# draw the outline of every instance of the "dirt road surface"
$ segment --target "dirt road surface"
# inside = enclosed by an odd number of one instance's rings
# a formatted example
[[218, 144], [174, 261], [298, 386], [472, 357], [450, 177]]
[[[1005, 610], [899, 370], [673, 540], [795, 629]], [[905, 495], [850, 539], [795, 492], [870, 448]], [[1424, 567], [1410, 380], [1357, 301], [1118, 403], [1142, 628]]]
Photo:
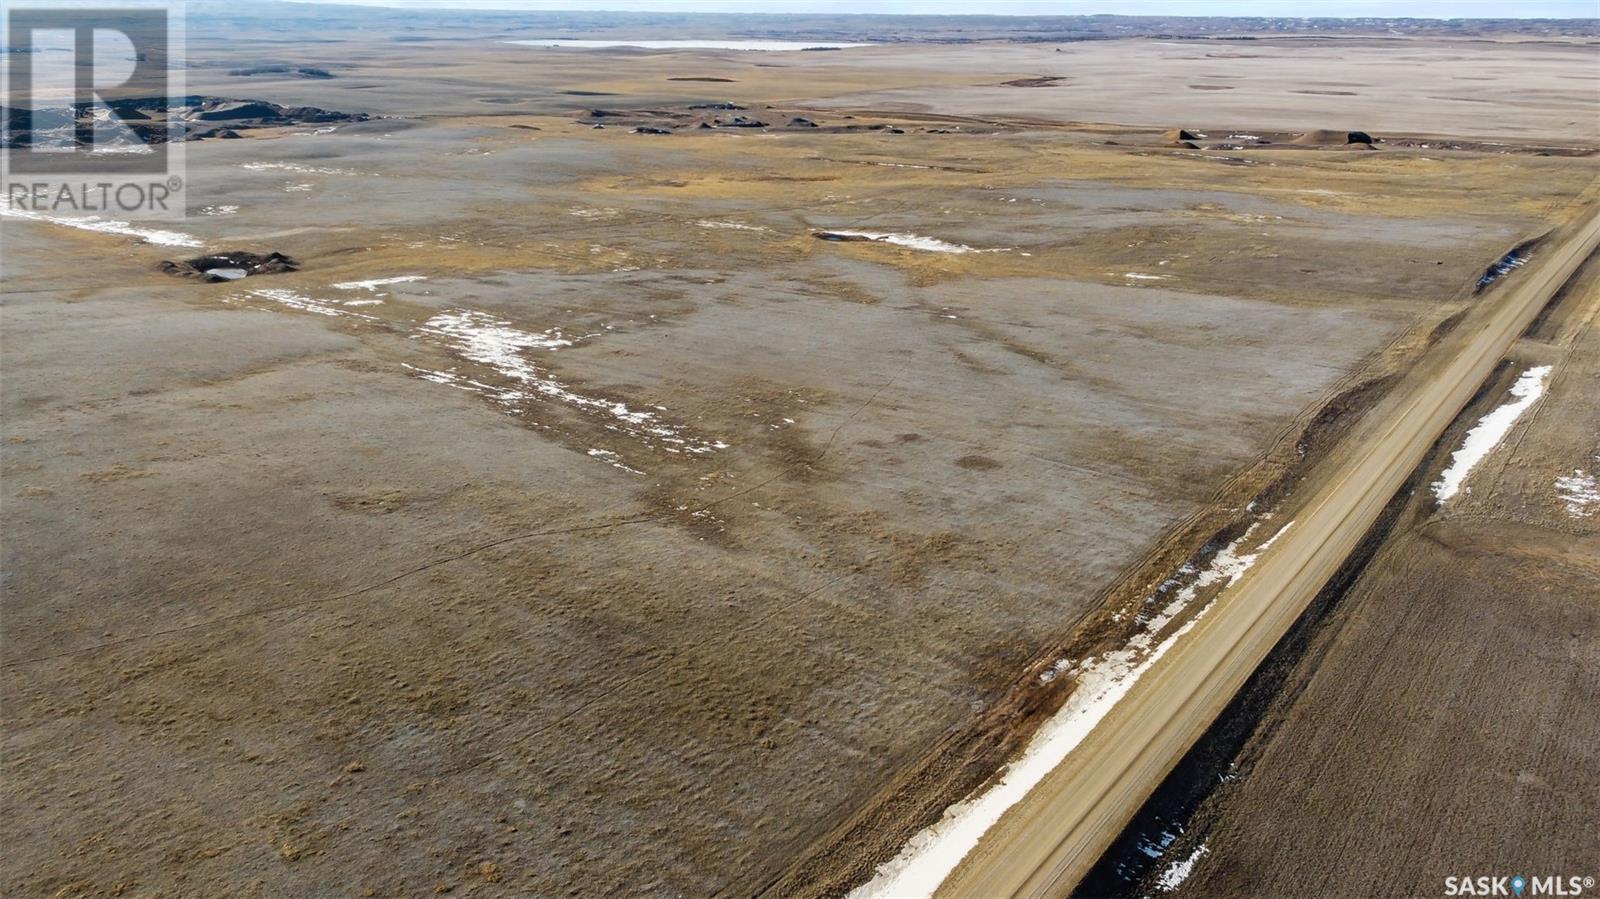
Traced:
[[1211, 722], [1361, 538], [1399, 486], [1490, 373], [1508, 347], [1600, 242], [1600, 216], [1592, 215], [1549, 252], [1476, 323], [1444, 341], [1433, 361], [1425, 361], [1332, 461], [1331, 474], [1269, 553], [1139, 682], [1063, 765], [994, 827], [940, 888], [943, 896], [1062, 895], [1073, 887], [1190, 745]]

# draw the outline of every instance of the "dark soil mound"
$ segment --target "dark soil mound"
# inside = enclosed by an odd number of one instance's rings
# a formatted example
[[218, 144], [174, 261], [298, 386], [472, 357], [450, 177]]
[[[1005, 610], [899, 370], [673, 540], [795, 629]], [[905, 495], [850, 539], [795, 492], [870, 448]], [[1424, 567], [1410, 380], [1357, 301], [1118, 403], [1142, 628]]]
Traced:
[[257, 101], [212, 101], [202, 105], [193, 113], [193, 118], [203, 121], [228, 121], [246, 119], [274, 119], [280, 116], [280, 108], [268, 103]]
[[324, 69], [306, 66], [292, 66], [284, 64], [271, 64], [231, 70], [226, 73], [230, 76], [280, 75], [293, 77], [317, 79], [327, 79], [335, 77], [332, 73]]
[[[167, 101], [180, 118], [190, 123], [190, 139], [226, 136], [220, 132], [208, 131], [201, 123], [225, 124], [230, 130], [303, 124], [366, 122], [371, 117], [361, 113], [344, 113], [316, 107], [288, 107], [266, 101], [191, 96]], [[144, 104], [141, 108], [161, 109], [159, 102], [153, 107], [146, 101], [131, 101]]]
[[700, 76], [678, 76], [666, 78], [667, 81], [682, 82], [732, 83], [736, 82], [736, 79], [722, 77]]
[[1066, 76], [1036, 76], [1036, 77], [1017, 79], [1002, 82], [1002, 86], [1021, 87], [1049, 87], [1057, 85], [1060, 81], [1064, 81]]
[[212, 127], [193, 127], [181, 136], [184, 141], [198, 141], [212, 139], [238, 139], [244, 136], [232, 127], [219, 126]]
[[195, 278], [208, 282], [231, 281], [254, 275], [298, 271], [298, 264], [291, 258], [276, 251], [265, 255], [241, 251], [233, 251], [175, 262], [163, 261], [159, 266], [160, 270], [176, 277]]
[[[230, 137], [230, 131], [311, 123], [355, 123], [368, 121], [370, 116], [360, 113], [344, 113], [313, 107], [285, 107], [270, 102], [189, 95], [178, 97], [140, 97], [112, 99], [106, 102], [115, 116], [146, 145]], [[6, 123], [6, 146], [27, 146], [48, 132], [33, 133], [31, 111], [0, 108]], [[79, 103], [58, 109], [69, 114], [77, 127], [67, 127], [67, 136], [77, 142], [77, 135], [93, 125], [97, 112], [94, 103]]]
[[1170, 143], [1177, 143], [1187, 141], [1192, 141], [1200, 139], [1197, 134], [1182, 128], [1177, 128], [1163, 132], [1162, 138]]

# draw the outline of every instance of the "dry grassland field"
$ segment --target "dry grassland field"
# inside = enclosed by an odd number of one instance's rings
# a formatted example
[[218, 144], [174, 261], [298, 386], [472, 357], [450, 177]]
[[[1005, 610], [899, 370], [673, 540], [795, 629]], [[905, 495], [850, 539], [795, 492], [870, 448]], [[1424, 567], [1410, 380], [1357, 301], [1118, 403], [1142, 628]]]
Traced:
[[[504, 42], [615, 34], [517, 26], [515, 18], [450, 21], [243, 5], [192, 12], [186, 91], [213, 100], [261, 101], [291, 112], [187, 144], [188, 217], [121, 228], [14, 212], [3, 217], [3, 398], [0, 892], [8, 896], [840, 895], [859, 885], [952, 802], [987, 782], [1074, 686], [1039, 672], [1136, 636], [1146, 591], [1311, 479], [1327, 448], [1401, 376], [1523, 274], [1477, 289], [1487, 268], [1525, 241], [1570, 230], [1600, 198], [1600, 49], [1593, 35], [1299, 35], [954, 43], [897, 29], [894, 43], [821, 51], [543, 47]], [[1180, 895], [1359, 895], [1394, 887], [1432, 895], [1440, 876], [1480, 863], [1594, 871], [1598, 517], [1568, 517], [1553, 479], [1598, 468], [1594, 304], [1578, 295], [1517, 351], [1555, 368], [1548, 404], [1459, 505], [1380, 552], [1303, 692], [1266, 714], [1283, 720], [1246, 781], [1202, 807], [1226, 834]], [[1276, 879], [1367, 864], [1417, 881]], [[1473, 776], [1475, 759], [1513, 750], [1537, 755], [1515, 772]], [[1514, 361], [1465, 415], [1492, 409], [1520, 369]], [[681, 22], [629, 36], [684, 36]], [[1522, 742], [1570, 715], [1573, 729]]]

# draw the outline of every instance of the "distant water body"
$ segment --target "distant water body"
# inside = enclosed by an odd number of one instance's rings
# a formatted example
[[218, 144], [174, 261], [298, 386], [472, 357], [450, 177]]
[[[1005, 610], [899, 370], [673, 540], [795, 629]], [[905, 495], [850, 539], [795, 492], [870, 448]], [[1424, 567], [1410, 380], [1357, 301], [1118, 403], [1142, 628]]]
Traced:
[[576, 40], [512, 40], [505, 43], [541, 47], [595, 48], [630, 47], [648, 49], [715, 49], [745, 51], [796, 51], [810, 49], [836, 49], [873, 46], [869, 43], [852, 43], [762, 40], [681, 39], [669, 40], [600, 40], [596, 39]]

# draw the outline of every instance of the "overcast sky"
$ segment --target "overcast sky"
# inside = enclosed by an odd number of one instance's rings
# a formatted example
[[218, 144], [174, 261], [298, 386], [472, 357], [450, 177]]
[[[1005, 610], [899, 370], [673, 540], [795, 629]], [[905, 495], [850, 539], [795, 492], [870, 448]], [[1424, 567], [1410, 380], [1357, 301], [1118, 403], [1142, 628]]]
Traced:
[[968, 0], [320, 0], [397, 7], [547, 10], [685, 12], [844, 13], [1074, 15], [1108, 13], [1128, 15], [1326, 16], [1343, 17], [1375, 16], [1439, 18], [1600, 18], [1600, 0], [1356, 0], [1098, 0], [988, 0], [979, 4]]

